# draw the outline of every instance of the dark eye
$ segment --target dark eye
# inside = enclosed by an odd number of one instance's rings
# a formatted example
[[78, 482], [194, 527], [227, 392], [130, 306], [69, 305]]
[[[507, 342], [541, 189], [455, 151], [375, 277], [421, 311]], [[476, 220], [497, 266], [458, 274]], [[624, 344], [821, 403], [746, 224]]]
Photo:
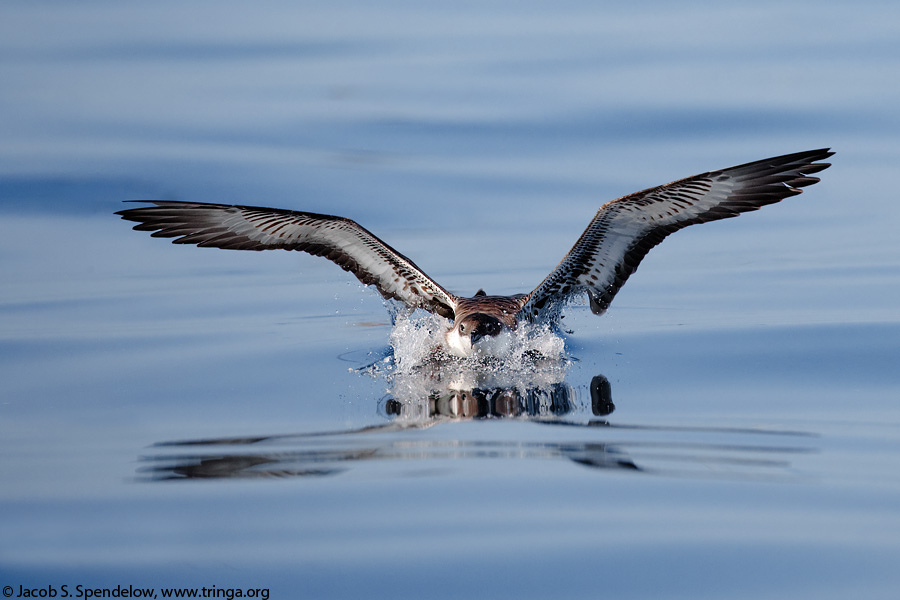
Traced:
[[464, 324], [460, 324], [459, 329], [460, 333], [465, 333], [465, 329], [466, 329]]

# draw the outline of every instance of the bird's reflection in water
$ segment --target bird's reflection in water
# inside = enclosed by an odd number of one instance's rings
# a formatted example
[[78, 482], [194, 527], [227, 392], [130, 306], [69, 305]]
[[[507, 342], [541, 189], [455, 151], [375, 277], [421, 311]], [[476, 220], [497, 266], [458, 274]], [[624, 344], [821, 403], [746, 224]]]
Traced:
[[[441, 421], [516, 417], [534, 420], [564, 417], [578, 412], [581, 408], [577, 392], [564, 381], [529, 386], [493, 384], [460, 388], [458, 384], [451, 384], [443, 388], [419, 391], [419, 396], [414, 393], [404, 398], [391, 395], [383, 399], [379, 406], [379, 412], [395, 421], [415, 423], [421, 426], [429, 426]], [[609, 381], [602, 375], [593, 376], [590, 386], [591, 413], [597, 417], [604, 417], [612, 413], [614, 409]]]
[[[790, 455], [812, 451], [808, 446], [772, 446], [772, 436], [793, 436], [796, 441], [810, 436], [797, 432], [679, 427], [612, 426], [605, 418], [614, 411], [610, 382], [602, 375], [593, 376], [589, 384], [575, 387], [553, 377], [524, 385], [501, 384], [496, 379], [480, 377], [468, 382], [440, 377], [392, 380], [391, 392], [378, 403], [385, 422], [352, 430], [164, 442], [155, 445], [158, 454], [142, 457], [141, 479], [154, 481], [191, 479], [317, 477], [337, 474], [372, 461], [392, 461], [401, 468], [410, 461], [443, 461], [463, 459], [497, 459], [514, 460], [562, 459], [594, 469], [676, 475], [781, 478], [790, 477]], [[471, 439], [473, 431], [468, 429], [464, 438], [446, 436], [453, 430], [424, 431], [439, 424], [492, 419], [568, 427], [527, 431], [528, 440]], [[622, 438], [626, 433], [635, 439]]]

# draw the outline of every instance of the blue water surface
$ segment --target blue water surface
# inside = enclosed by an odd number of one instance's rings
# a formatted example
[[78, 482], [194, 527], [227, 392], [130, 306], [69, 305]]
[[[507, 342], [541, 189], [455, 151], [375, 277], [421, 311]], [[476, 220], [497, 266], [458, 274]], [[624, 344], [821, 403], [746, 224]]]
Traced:
[[[900, 583], [900, 240], [894, 178], [900, 160], [900, 8], [890, 3], [763, 2], [745, 6], [517, 2], [432, 4], [340, 2], [3, 3], [0, 13], [0, 585], [50, 590], [144, 586], [269, 591], [272, 598], [724, 598], [896, 598]], [[834, 148], [833, 166], [802, 195], [750, 215], [679, 232], [652, 252], [600, 320], [580, 305], [566, 313], [568, 363], [562, 370], [493, 387], [460, 374], [443, 378], [398, 378], [359, 369], [390, 354], [391, 319], [378, 295], [323, 259], [287, 252], [241, 253], [172, 245], [135, 231], [113, 214], [127, 200], [155, 198], [272, 206], [348, 216], [374, 231], [457, 294], [528, 292], [557, 264], [603, 201], [706, 170], [817, 147]]]

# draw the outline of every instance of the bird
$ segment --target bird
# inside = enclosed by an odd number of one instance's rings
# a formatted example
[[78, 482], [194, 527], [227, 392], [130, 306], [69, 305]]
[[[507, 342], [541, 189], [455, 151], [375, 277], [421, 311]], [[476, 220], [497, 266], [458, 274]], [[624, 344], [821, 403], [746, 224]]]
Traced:
[[801, 193], [803, 188], [821, 181], [812, 175], [831, 166], [823, 161], [834, 154], [829, 147], [779, 156], [700, 174], [617, 198], [601, 206], [574, 245], [554, 269], [531, 292], [508, 295], [489, 295], [481, 288], [471, 297], [453, 294], [430, 277], [411, 260], [353, 220], [344, 217], [274, 208], [165, 200], [132, 200], [146, 205], [116, 212], [125, 220], [137, 223], [135, 230], [152, 232], [152, 237], [173, 238], [173, 243], [215, 248], [256, 251], [278, 249], [302, 251], [332, 261], [366, 285], [373, 285], [385, 299], [398, 301], [411, 309], [422, 309], [448, 319], [443, 338], [449, 355], [460, 357], [482, 356], [500, 357], [509, 350], [511, 337], [524, 323], [557, 326], [564, 307], [586, 294], [591, 312], [601, 316], [650, 250], [672, 233], [691, 225], [734, 217]]

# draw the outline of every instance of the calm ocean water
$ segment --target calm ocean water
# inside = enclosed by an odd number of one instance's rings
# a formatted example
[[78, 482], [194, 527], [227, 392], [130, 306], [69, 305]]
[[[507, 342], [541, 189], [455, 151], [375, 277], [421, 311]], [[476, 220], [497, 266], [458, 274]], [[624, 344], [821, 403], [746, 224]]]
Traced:
[[[594, 3], [462, 3], [441, 7], [401, 2], [212, 3], [6, 3], [0, 9], [0, 441], [0, 585], [52, 590], [138, 586], [269, 590], [272, 598], [341, 597], [896, 598], [900, 584], [900, 235], [894, 175], [900, 162], [900, 7], [875, 1], [847, 6], [798, 1], [714, 9], [698, 4], [608, 7]], [[603, 201], [709, 169], [825, 145], [838, 152], [819, 183], [797, 197], [751, 215], [681, 231], [651, 253], [601, 320], [577, 306], [566, 315], [568, 365], [486, 381], [470, 373], [396, 377], [359, 369], [390, 354], [391, 323], [379, 296], [327, 261], [288, 252], [240, 253], [176, 246], [135, 231], [112, 214], [128, 199], [161, 198], [292, 208], [354, 217], [458, 294], [528, 292], [556, 265]]]

